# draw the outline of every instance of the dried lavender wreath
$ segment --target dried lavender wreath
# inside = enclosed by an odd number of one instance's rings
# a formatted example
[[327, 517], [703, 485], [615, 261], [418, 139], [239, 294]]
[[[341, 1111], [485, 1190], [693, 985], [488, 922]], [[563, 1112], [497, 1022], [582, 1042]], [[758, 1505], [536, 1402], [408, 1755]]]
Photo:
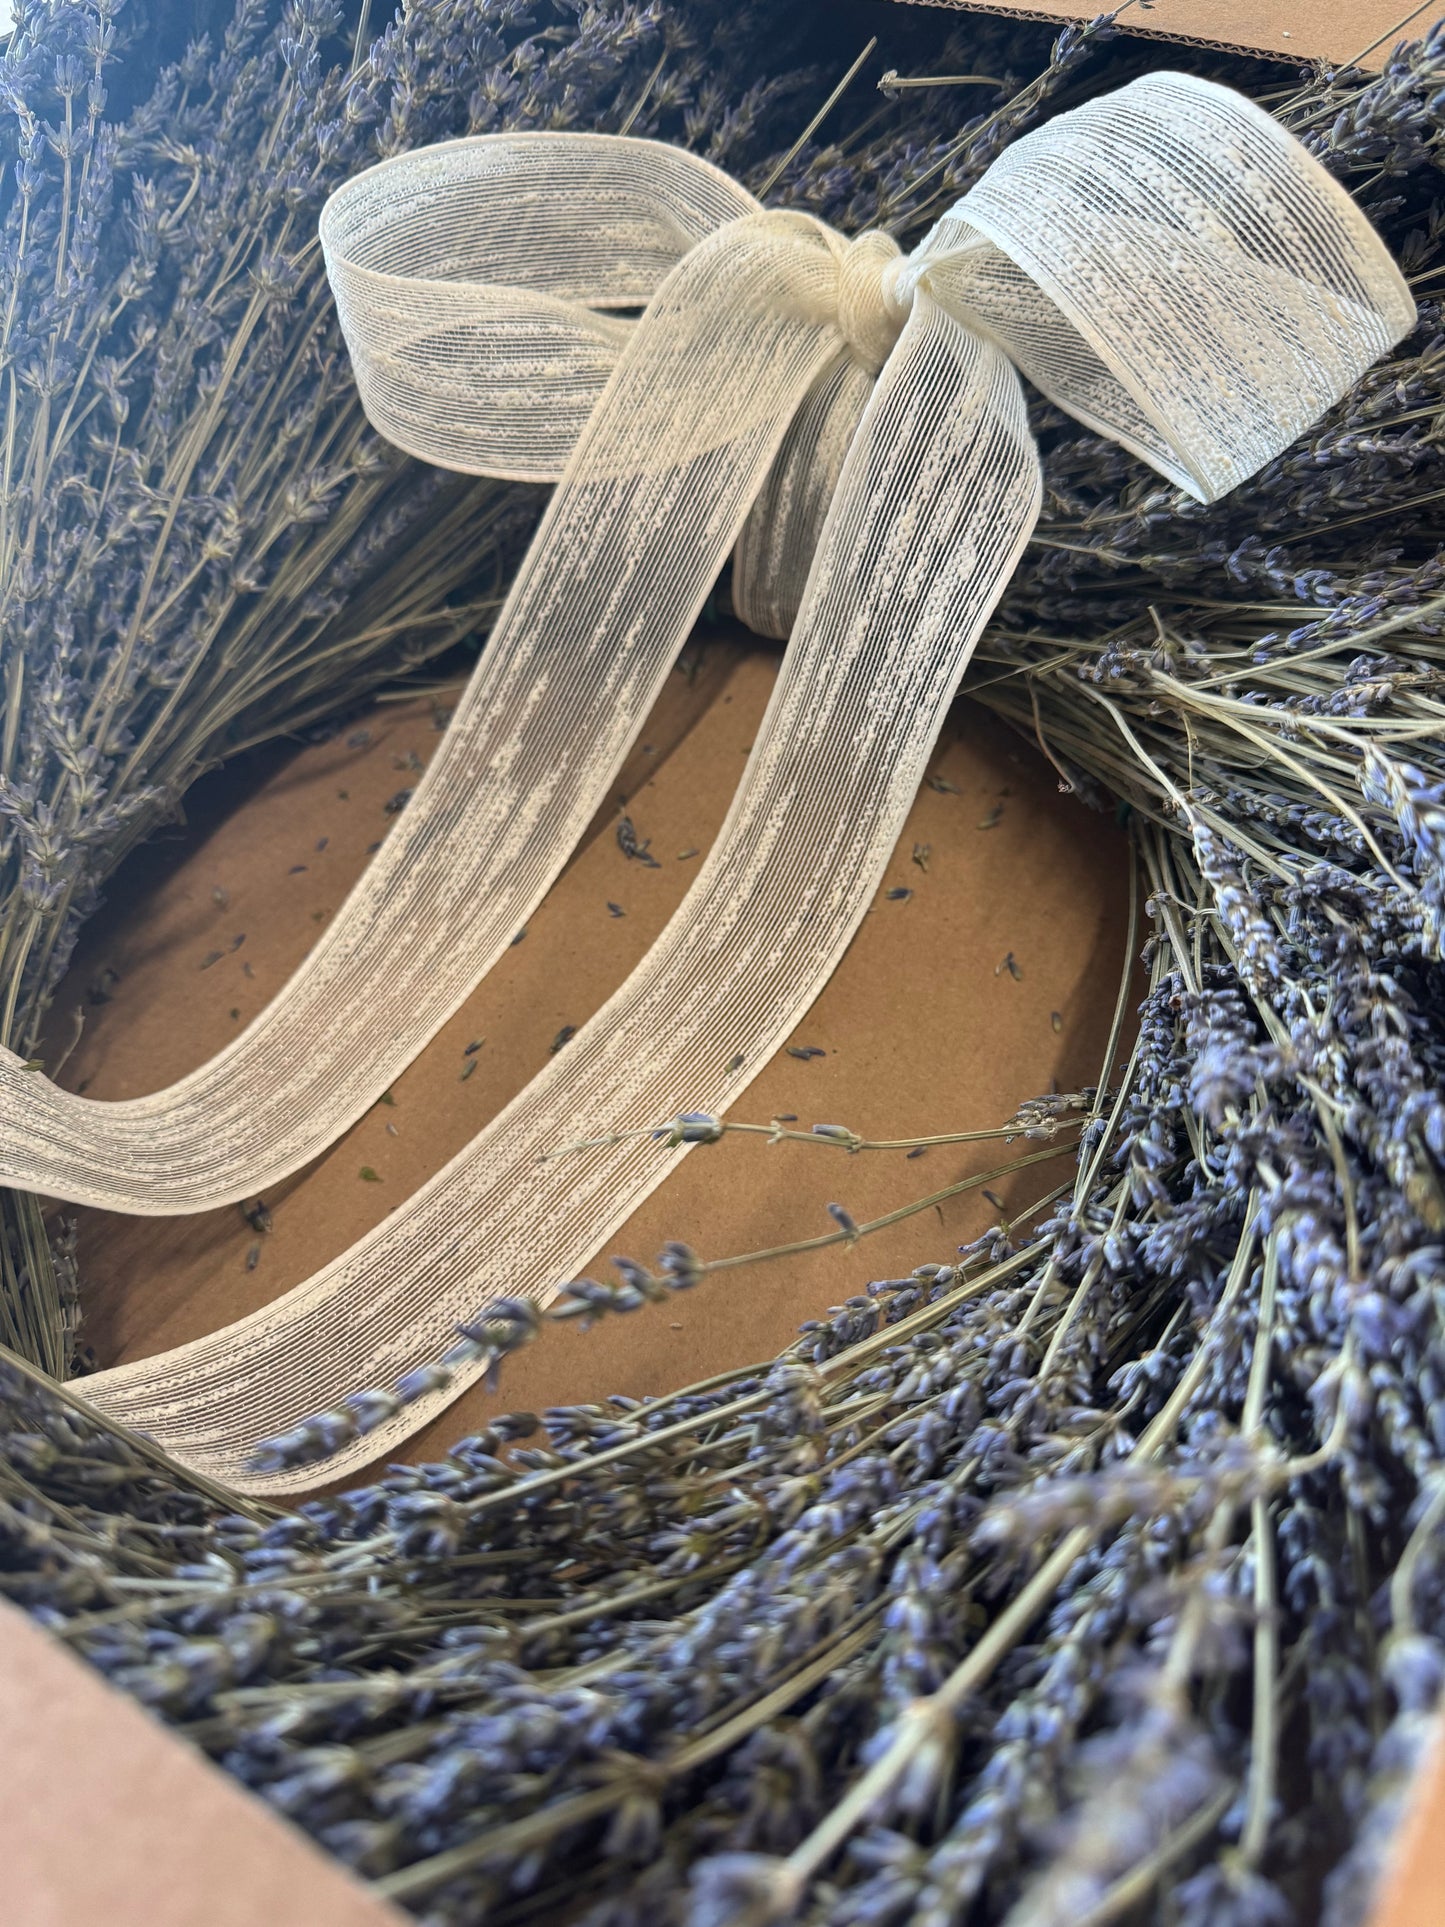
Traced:
[[[869, 1286], [771, 1363], [658, 1400], [501, 1420], [444, 1459], [280, 1514], [196, 1482], [18, 1359], [1, 1372], [0, 1584], [55, 1632], [391, 1896], [430, 1921], [715, 1927], [794, 1921], [837, 1927], [1031, 1927], [1155, 1918], [1193, 1926], [1360, 1919], [1445, 1677], [1445, 1190], [1445, 1006], [1440, 920], [1445, 891], [1445, 560], [1436, 533], [1445, 409], [1440, 158], [1445, 130], [1445, 29], [1396, 55], [1382, 78], [1282, 76], [1271, 102], [1359, 195], [1412, 277], [1422, 324], [1317, 433], [1215, 509], [1197, 509], [1041, 407], [1050, 506], [982, 655], [975, 692], [1044, 747], [1072, 789], [1129, 815], [1147, 888], [1149, 986], [1134, 1047], [1104, 1065], [1098, 1091], [1024, 1110], [1011, 1130], [1025, 1140], [1081, 1125], [1074, 1181], [937, 1268]], [[1142, 53], [1069, 35], [1033, 87], [954, 134], [933, 105], [896, 131], [858, 111], [835, 144], [805, 143], [781, 174], [782, 193], [843, 223], [920, 224], [1042, 101], [1118, 80]], [[674, 1245], [653, 1272], [624, 1263], [617, 1287], [581, 1283], [556, 1309], [603, 1317], [720, 1270]], [[411, 1387], [372, 1393], [272, 1450], [304, 1459]], [[530, 1308], [502, 1303], [461, 1338], [497, 1361], [536, 1329]], [[818, 1154], [846, 1158], [856, 1143], [832, 1130]]]

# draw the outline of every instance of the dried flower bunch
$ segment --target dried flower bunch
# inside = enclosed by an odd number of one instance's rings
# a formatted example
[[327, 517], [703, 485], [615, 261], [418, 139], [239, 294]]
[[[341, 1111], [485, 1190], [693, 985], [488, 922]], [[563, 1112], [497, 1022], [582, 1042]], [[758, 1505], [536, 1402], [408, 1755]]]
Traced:
[[[1412, 279], [1421, 325], [1311, 437], [1216, 507], [1191, 507], [1125, 456], [1040, 406], [1047, 513], [980, 656], [974, 691], [1046, 750], [1069, 788], [1129, 818], [1146, 887], [1148, 987], [1133, 1048], [1120, 1051], [1126, 998], [1097, 1090], [1027, 1107], [1000, 1135], [1076, 1151], [1072, 1180], [940, 1265], [869, 1285], [769, 1362], [643, 1405], [626, 1400], [500, 1420], [432, 1466], [390, 1468], [372, 1486], [277, 1513], [190, 1477], [18, 1358], [0, 1367], [0, 1585], [56, 1633], [389, 1895], [431, 1923], [581, 1921], [588, 1927], [957, 1927], [1164, 1919], [1185, 1927], [1361, 1921], [1445, 1677], [1445, 992], [1440, 923], [1445, 891], [1445, 574], [1436, 527], [1445, 414], [1440, 153], [1445, 146], [1445, 30], [1436, 29], [1372, 79], [1232, 69], [1303, 135], [1365, 205]], [[929, 96], [891, 124], [860, 108], [786, 160], [777, 192], [840, 223], [917, 228], [1034, 112], [1156, 56], [1073, 33], [1012, 104], [964, 122]], [[717, 1290], [723, 1264], [672, 1245], [653, 1270], [622, 1260], [616, 1286], [579, 1280], [550, 1315], [613, 1316], [671, 1289]], [[269, 1450], [304, 1462], [419, 1387], [366, 1392]], [[480, 1310], [458, 1343], [498, 1364], [538, 1329], [536, 1308], [508, 1300]], [[706, 1147], [730, 1125], [697, 1113], [660, 1128]], [[865, 1143], [837, 1124], [811, 1134], [840, 1163]], [[543, 88], [562, 41], [540, 50], [530, 85]], [[866, 1234], [840, 1204], [832, 1238]]]

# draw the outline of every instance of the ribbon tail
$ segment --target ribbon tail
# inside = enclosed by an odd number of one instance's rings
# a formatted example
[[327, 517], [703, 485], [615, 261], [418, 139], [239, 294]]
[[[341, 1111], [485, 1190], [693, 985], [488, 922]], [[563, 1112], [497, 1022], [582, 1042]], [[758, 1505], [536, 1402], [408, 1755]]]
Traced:
[[0, 1051], [0, 1183], [102, 1208], [153, 1216], [201, 1211], [258, 1194], [320, 1154], [374, 1103], [490, 970], [542, 899], [602, 804], [746, 518], [799, 403], [839, 350], [828, 304], [836, 274], [824, 250], [746, 219], [705, 238], [668, 276], [627, 344], [578, 444], [439, 751], [392, 832], [312, 953], [273, 1002], [224, 1052], [172, 1086], [138, 1099], [104, 1103], [70, 1094]]
[[[642, 1139], [548, 1157], [579, 1137], [657, 1125], [683, 1109], [723, 1110], [738, 1098], [821, 992], [871, 902], [979, 633], [1008, 581], [1038, 514], [1041, 482], [1019, 382], [1005, 357], [959, 325], [923, 291], [862, 419], [822, 536], [772, 702], [729, 817], [689, 896], [641, 966], [559, 1056], [449, 1166], [365, 1240], [277, 1303], [203, 1340], [87, 1381], [87, 1395], [112, 1416], [147, 1431], [180, 1459], [257, 1494], [293, 1490], [315, 1474], [248, 1472], [250, 1448], [362, 1386], [387, 1384], [448, 1350], [456, 1327], [505, 1291], [545, 1301], [585, 1264], [685, 1154]], [[425, 1397], [327, 1460], [327, 1476], [345, 1476], [399, 1444], [469, 1383], [480, 1367], [460, 1369], [448, 1391]]]

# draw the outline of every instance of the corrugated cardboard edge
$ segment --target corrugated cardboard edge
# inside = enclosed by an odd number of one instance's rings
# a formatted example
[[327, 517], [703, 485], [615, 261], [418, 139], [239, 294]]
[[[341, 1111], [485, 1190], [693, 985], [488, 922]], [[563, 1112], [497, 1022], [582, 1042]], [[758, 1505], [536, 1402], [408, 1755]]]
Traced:
[[0, 1600], [0, 1756], [5, 1793], [0, 1802], [0, 1866], [3, 1870], [5, 1918], [11, 1927], [201, 1927], [403, 1927], [405, 1917], [377, 1900], [296, 1830], [104, 1680], [10, 1603]]
[[[1137, 2], [1118, 19], [1119, 32], [1138, 37], [1296, 63], [1352, 64], [1379, 72], [1400, 40], [1419, 37], [1435, 19], [1445, 15], [1445, 0], [1427, 0], [1410, 13], [1396, 0], [1227, 0], [1153, 0], [1149, 16], [1140, 11]], [[986, 4], [986, 0], [903, 0], [904, 4], [926, 5], [945, 10], [978, 12], [1024, 20], [1083, 23], [1105, 10], [1104, 5], [1080, 6], [1067, 0], [1045, 0], [1034, 6]]]
[[[983, 0], [905, 0], [911, 4], [958, 12], [977, 12], [1024, 21], [1083, 24], [1095, 16], [1097, 10], [1092, 8], [1032, 7], [983, 4]], [[1182, 33], [1141, 23], [1137, 24], [1121, 21], [1119, 30], [1132, 36], [1178, 45], [1182, 41], [1215, 51], [1252, 57], [1291, 59], [1310, 56], [1297, 56], [1292, 49], [1277, 50], [1208, 34]], [[1383, 48], [1377, 55], [1366, 57], [1371, 69], [1377, 71], [1385, 53]]]

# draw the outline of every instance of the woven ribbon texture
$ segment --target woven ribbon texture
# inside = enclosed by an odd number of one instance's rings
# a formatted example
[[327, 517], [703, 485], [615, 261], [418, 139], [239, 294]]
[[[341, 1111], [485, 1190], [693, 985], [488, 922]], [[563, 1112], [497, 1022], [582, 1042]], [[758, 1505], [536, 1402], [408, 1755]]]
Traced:
[[[1415, 322], [1407, 286], [1355, 204], [1263, 110], [1214, 83], [1157, 73], [1058, 118], [1013, 144], [907, 257], [881, 232], [846, 240], [807, 215], [766, 211], [720, 171], [681, 151], [623, 137], [531, 134], [461, 140], [393, 159], [347, 182], [323, 211], [320, 236], [362, 399], [376, 428], [415, 456], [465, 472], [557, 483], [550, 505], [442, 746], [396, 827], [320, 942], [273, 1004], [216, 1059], [154, 1096], [104, 1104], [66, 1093], [6, 1053], [0, 1061], [0, 1182], [132, 1213], [181, 1214], [250, 1196], [318, 1155], [372, 1104], [467, 997], [549, 889], [611, 785], [728, 555], [740, 614], [761, 633], [789, 638], [775, 692], [726, 823], [685, 902], [642, 964], [560, 1055], [441, 1172], [365, 1239], [269, 1306], [204, 1339], [89, 1379], [88, 1397], [192, 1465], [258, 1494], [297, 1488], [309, 1475], [248, 1468], [255, 1443], [444, 1355], [463, 1322], [503, 1292], [547, 1300], [687, 1153], [635, 1138], [545, 1160], [564, 1143], [730, 1106], [810, 1008], [866, 912], [972, 651], [1034, 527], [1041, 484], [1019, 376], [1201, 501], [1215, 500], [1286, 448]], [[471, 1366], [329, 1460], [328, 1477], [370, 1462], [428, 1420], [482, 1368]]]

